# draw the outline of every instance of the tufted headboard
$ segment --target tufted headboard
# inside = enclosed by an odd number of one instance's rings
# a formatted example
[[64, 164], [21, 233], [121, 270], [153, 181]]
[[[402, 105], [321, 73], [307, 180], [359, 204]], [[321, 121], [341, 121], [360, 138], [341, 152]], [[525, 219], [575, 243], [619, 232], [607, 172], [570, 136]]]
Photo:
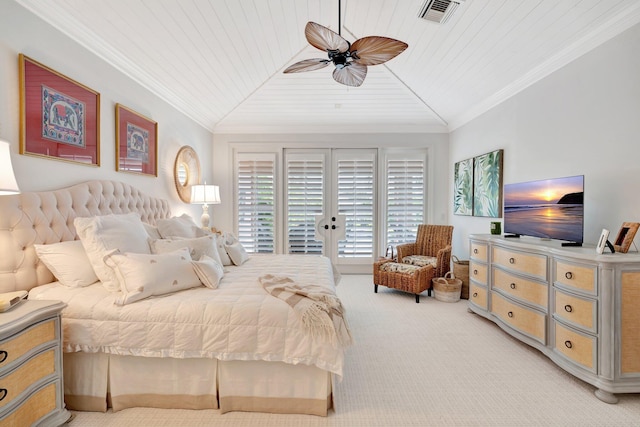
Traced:
[[53, 274], [38, 260], [33, 244], [48, 244], [78, 239], [73, 222], [76, 217], [84, 217], [135, 212], [140, 214], [142, 221], [155, 225], [156, 219], [167, 218], [171, 216], [168, 201], [147, 196], [128, 184], [115, 181], [90, 181], [59, 190], [43, 192], [27, 192], [15, 195], [0, 196], [0, 293], [22, 290], [29, 290], [33, 287], [54, 281]]

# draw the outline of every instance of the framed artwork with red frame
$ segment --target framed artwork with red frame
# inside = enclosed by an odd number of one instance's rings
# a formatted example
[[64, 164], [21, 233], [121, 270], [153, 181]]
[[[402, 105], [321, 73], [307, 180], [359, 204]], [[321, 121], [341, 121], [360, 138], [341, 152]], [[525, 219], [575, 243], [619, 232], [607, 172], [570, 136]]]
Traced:
[[145, 117], [134, 111], [120, 104], [116, 104], [116, 171], [122, 171], [147, 175], [157, 176], [157, 122]]
[[37, 156], [94, 166], [100, 166], [100, 94], [93, 90], [61, 74], [22, 54], [19, 55], [20, 89], [20, 112], [21, 116], [20, 137], [20, 154]]

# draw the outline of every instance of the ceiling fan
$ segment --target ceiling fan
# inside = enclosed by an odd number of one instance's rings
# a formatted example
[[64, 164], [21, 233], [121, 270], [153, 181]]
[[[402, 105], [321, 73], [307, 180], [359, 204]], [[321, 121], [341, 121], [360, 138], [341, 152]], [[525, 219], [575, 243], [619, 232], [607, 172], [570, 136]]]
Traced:
[[326, 67], [330, 62], [336, 66], [333, 75], [334, 80], [345, 85], [357, 87], [362, 84], [366, 76], [368, 66], [381, 64], [393, 58], [404, 51], [409, 45], [405, 43], [391, 38], [376, 36], [362, 37], [351, 44], [339, 34], [325, 27], [314, 22], [307, 22], [305, 29], [305, 35], [309, 43], [316, 48], [327, 52], [328, 59], [317, 58], [304, 60], [293, 64], [284, 70], [284, 73], [291, 73], [311, 71]]

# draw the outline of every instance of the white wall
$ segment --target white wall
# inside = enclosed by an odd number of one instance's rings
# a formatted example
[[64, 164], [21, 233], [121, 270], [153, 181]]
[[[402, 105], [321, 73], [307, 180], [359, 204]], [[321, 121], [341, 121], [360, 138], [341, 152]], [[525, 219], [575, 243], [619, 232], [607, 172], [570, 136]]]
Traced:
[[[179, 198], [173, 182], [173, 166], [177, 152], [182, 145], [191, 145], [200, 157], [203, 179], [210, 181], [212, 172], [209, 160], [212, 154], [212, 134], [202, 127], [68, 37], [38, 18], [16, 3], [2, 0], [0, 16], [0, 139], [11, 142], [12, 160], [17, 182], [22, 191], [37, 191], [54, 189], [93, 179], [108, 179], [130, 183], [147, 194], [169, 200], [173, 214], [189, 213], [198, 220], [202, 212], [201, 207], [185, 204]], [[20, 123], [18, 57], [19, 52], [72, 79], [100, 93], [100, 149], [101, 167], [92, 167], [19, 154], [19, 129]], [[115, 103], [122, 104], [147, 117], [158, 122], [158, 178], [115, 171]]]
[[[603, 228], [608, 228], [614, 236], [624, 221], [640, 222], [640, 193], [638, 189], [640, 165], [640, 24], [622, 33], [450, 134], [449, 200], [453, 199], [453, 163], [500, 148], [504, 149], [504, 183], [510, 183], [575, 175], [585, 175], [585, 242], [595, 244]], [[468, 258], [468, 234], [473, 233], [488, 233], [491, 219], [453, 215], [452, 202], [448, 210], [454, 229], [453, 253], [463, 260]]]
[[444, 134], [316, 134], [248, 135], [215, 134], [213, 155], [214, 175], [213, 183], [220, 186], [222, 204], [213, 206], [212, 221], [215, 226], [224, 230], [233, 230], [232, 216], [234, 199], [233, 194], [233, 147], [255, 147], [272, 150], [280, 150], [285, 147], [326, 148], [427, 148], [429, 173], [427, 186], [429, 194], [428, 199], [432, 203], [427, 207], [428, 221], [437, 224], [446, 224], [448, 217], [449, 204], [448, 199], [449, 195], [445, 188], [448, 184], [449, 158], [448, 135]]

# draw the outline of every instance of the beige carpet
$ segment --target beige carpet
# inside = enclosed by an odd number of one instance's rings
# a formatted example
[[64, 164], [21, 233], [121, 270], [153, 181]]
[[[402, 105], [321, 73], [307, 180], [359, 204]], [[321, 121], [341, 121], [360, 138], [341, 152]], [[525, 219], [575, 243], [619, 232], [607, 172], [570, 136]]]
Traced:
[[245, 413], [229, 413], [222, 415], [216, 410], [194, 411], [185, 410], [129, 409], [115, 413], [92, 413], [74, 412], [75, 418], [69, 425], [73, 427], [110, 426], [231, 426], [305, 427], [324, 426], [358, 427], [381, 426], [640, 426], [640, 394], [621, 396], [618, 405], [608, 405], [594, 397], [594, 387], [574, 378], [557, 367], [539, 352], [515, 340], [492, 323], [467, 311], [467, 302], [445, 303], [424, 296], [417, 305], [413, 296], [381, 287], [378, 294], [374, 294], [370, 275], [344, 275], [338, 293], [347, 309], [347, 314], [356, 342], [348, 351], [344, 379], [335, 389], [336, 408], [327, 418], [312, 416]]

